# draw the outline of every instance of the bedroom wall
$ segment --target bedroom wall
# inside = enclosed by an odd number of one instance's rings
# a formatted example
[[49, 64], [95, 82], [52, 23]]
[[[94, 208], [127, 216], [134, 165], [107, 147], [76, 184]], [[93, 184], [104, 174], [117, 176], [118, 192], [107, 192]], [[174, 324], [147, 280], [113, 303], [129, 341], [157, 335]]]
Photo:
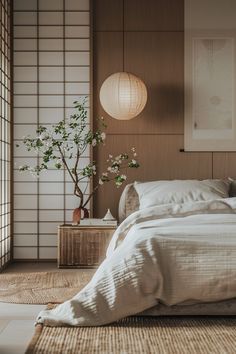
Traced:
[[[101, 173], [105, 167], [104, 163], [108, 153], [117, 154], [134, 146], [137, 150], [141, 167], [137, 170], [129, 171], [129, 181], [138, 180], [143, 181], [161, 179], [184, 179], [221, 177], [236, 170], [231, 164], [234, 154], [204, 152], [198, 153], [185, 153], [178, 151], [183, 148], [184, 116], [183, 110], [184, 106], [184, 50], [183, 46], [184, 32], [184, 0], [117, 0], [113, 1], [105, 0], [95, 0], [94, 8], [94, 123], [97, 116], [104, 116], [108, 124], [106, 145], [94, 154], [98, 159]], [[147, 86], [148, 92], [148, 100], [147, 105], [141, 115], [130, 121], [117, 121], [107, 116], [101, 107], [98, 96], [100, 87], [105, 78], [112, 73], [123, 70], [132, 72], [143, 79]], [[106, 208], [111, 207], [113, 214], [117, 213], [118, 200], [123, 188], [118, 190], [110, 183], [101, 188], [94, 200], [95, 215], [100, 216], [104, 215]]]
[[[41, 124], [49, 126], [65, 118], [73, 112], [73, 101], [90, 93], [90, 15], [89, 0], [14, 0], [14, 144], [19, 143], [22, 147], [14, 149], [14, 259], [57, 259], [57, 225], [66, 222], [71, 222], [72, 210], [78, 206], [77, 198], [73, 196], [73, 189], [67, 174], [62, 170], [58, 171], [53, 167], [40, 175], [39, 179], [33, 177], [28, 173], [22, 173], [18, 171], [19, 166], [29, 163], [35, 165], [39, 162], [40, 156], [27, 152], [21, 143], [23, 136], [34, 134], [37, 127]], [[89, 162], [89, 153], [87, 150], [82, 159], [85, 165]]]

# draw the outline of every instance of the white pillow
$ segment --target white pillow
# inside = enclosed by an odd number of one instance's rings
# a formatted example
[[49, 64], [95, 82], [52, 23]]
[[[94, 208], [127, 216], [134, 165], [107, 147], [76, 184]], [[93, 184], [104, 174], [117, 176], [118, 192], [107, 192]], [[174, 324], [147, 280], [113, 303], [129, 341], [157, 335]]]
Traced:
[[135, 182], [134, 185], [139, 197], [140, 209], [142, 209], [153, 206], [157, 205], [173, 203], [180, 203], [210, 200], [229, 197], [230, 180], [205, 180], [201, 181], [197, 180], [182, 180], [162, 181], [144, 182], [146, 183]]

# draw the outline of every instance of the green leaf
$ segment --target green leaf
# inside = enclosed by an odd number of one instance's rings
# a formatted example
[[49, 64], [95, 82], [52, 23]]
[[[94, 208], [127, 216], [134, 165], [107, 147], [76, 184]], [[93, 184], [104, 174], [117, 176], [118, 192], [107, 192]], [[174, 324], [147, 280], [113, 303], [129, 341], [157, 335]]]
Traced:
[[61, 169], [62, 168], [62, 164], [60, 163], [56, 163], [55, 166], [57, 169]]

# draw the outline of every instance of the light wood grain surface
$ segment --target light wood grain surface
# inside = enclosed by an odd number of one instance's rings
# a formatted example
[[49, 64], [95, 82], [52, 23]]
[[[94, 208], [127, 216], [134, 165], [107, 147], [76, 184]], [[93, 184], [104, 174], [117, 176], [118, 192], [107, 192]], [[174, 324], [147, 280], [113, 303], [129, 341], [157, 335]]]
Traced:
[[125, 30], [134, 31], [179, 31], [183, 30], [184, 26], [184, 0], [128, 0], [124, 0], [124, 14]]
[[95, 31], [122, 31], [123, 25], [123, 0], [95, 0], [93, 1], [94, 15], [94, 27]]
[[[16, 304], [0, 302], [0, 354], [24, 354], [28, 344], [33, 335], [35, 329], [34, 325], [36, 317], [41, 310], [45, 309], [46, 305], [36, 305]], [[59, 272], [56, 262], [44, 263], [29, 262], [23, 263], [14, 263], [9, 265], [9, 266], [2, 274], [26, 273], [37, 272], [53, 272], [51, 271]], [[80, 272], [84, 272], [84, 270], [74, 269], [70, 269], [69, 272], [75, 272], [80, 276]], [[63, 270], [64, 274], [68, 270]]]
[[[183, 135], [157, 135], [153, 134], [148, 136], [144, 135], [109, 135], [105, 146], [101, 147], [97, 152], [97, 157], [100, 162], [99, 166], [98, 173], [102, 173], [106, 168], [106, 157], [111, 150], [116, 155], [122, 150], [129, 151], [132, 146], [136, 146], [138, 153], [138, 159], [141, 165], [140, 169], [130, 169], [124, 172], [128, 174], [128, 183], [135, 180], [144, 181], [170, 179], [191, 179], [198, 178], [200, 179], [211, 178], [211, 169], [212, 153], [183, 153], [179, 152], [179, 147], [183, 145]], [[96, 206], [98, 216], [102, 217], [107, 207], [111, 208], [112, 213], [116, 214], [119, 197], [123, 188], [118, 189], [112, 183], [108, 184], [104, 184], [95, 198], [94, 202]]]
[[[183, 41], [184, 15], [184, 0], [178, 0], [138, 0], [124, 0], [124, 9], [121, 1], [115, 1], [113, 8], [107, 0], [98, 0], [95, 7], [96, 11], [94, 42], [94, 118], [104, 116], [108, 124], [108, 139], [105, 147], [95, 152], [94, 156], [98, 159], [99, 167], [99, 173], [104, 171], [106, 158], [108, 153], [117, 154], [136, 145], [141, 165], [140, 169], [129, 173], [130, 180], [175, 179], [196, 178], [196, 179], [213, 178], [236, 177], [236, 153], [220, 153], [216, 152], [188, 153], [178, 152], [184, 146], [183, 142], [184, 126], [184, 46]], [[130, 121], [123, 122], [114, 120], [107, 115], [102, 108], [99, 101], [99, 90], [103, 81], [110, 74], [122, 70], [129, 71], [139, 76], [145, 81], [148, 91], [148, 100], [147, 105], [141, 115]], [[103, 216], [107, 207], [111, 207], [113, 213], [117, 216], [118, 201], [123, 188], [117, 190], [112, 184], [103, 186], [96, 196], [94, 204], [95, 216]]]
[[[170, 179], [201, 179], [213, 177], [213, 170], [215, 176], [227, 175], [230, 171], [234, 172], [233, 164], [226, 155], [218, 156], [211, 153], [185, 153], [178, 151], [183, 148], [184, 120], [184, 40], [184, 0], [138, 0], [124, 0], [124, 9], [121, 1], [115, 1], [113, 7], [105, 0], [97, 0], [95, 6], [94, 59], [94, 121], [96, 127], [96, 118], [104, 115], [108, 125], [106, 146], [94, 152], [94, 158], [98, 160], [99, 170], [97, 176], [106, 168], [105, 162], [109, 153], [118, 154], [135, 146], [137, 150], [141, 167], [133, 171], [129, 171], [129, 181], [137, 180]], [[148, 102], [142, 114], [130, 121], [123, 122], [110, 118], [101, 107], [99, 100], [99, 92], [102, 82], [111, 74], [121, 70], [129, 71], [141, 77], [146, 84], [148, 92]], [[113, 215], [117, 215], [118, 201], [123, 188], [118, 189], [111, 184], [102, 187], [94, 198], [94, 216], [103, 216], [107, 208], [111, 207]]]
[[213, 153], [213, 174], [214, 178], [224, 178], [229, 176], [232, 177], [236, 178], [236, 152], [228, 152], [230, 153], [224, 152], [217, 152]]

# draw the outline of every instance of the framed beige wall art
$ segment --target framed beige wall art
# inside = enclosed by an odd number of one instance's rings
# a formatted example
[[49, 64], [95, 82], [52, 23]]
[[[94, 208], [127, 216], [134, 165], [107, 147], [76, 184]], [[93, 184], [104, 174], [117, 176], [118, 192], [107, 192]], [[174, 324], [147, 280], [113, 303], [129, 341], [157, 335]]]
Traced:
[[[236, 151], [236, 121], [235, 98], [235, 85], [236, 79], [235, 75], [236, 45], [236, 2], [229, 0], [224, 1], [218, 0], [186, 0], [185, 3], [185, 151]], [[228, 20], [229, 11], [230, 15]]]

